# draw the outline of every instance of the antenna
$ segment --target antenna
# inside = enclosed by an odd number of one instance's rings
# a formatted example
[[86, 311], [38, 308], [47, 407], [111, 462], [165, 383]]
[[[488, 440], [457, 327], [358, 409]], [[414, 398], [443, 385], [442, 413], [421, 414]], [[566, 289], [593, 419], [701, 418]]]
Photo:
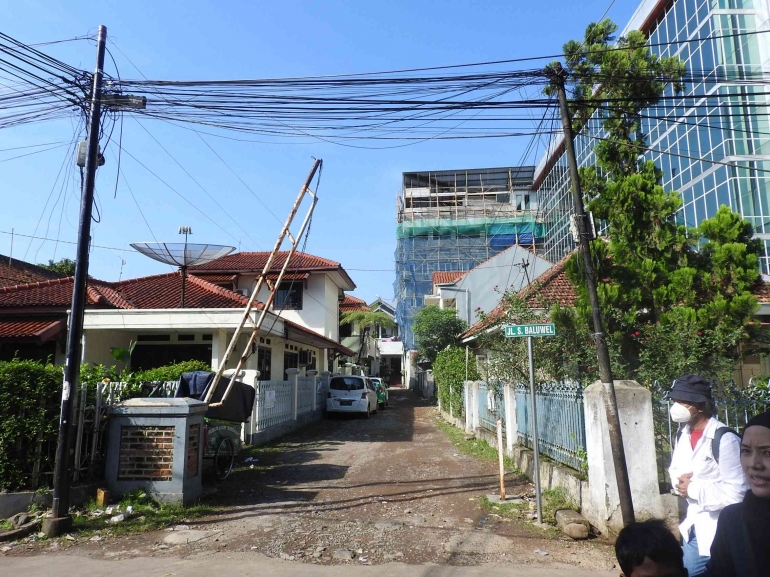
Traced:
[[189, 266], [205, 264], [227, 255], [234, 251], [235, 247], [230, 246], [207, 244], [188, 244], [188, 236], [192, 234], [191, 226], [179, 226], [179, 234], [185, 236], [185, 243], [165, 243], [161, 242], [145, 243], [130, 243], [133, 248], [153, 260], [180, 267], [182, 280], [181, 299], [180, 308], [184, 308], [187, 270]]

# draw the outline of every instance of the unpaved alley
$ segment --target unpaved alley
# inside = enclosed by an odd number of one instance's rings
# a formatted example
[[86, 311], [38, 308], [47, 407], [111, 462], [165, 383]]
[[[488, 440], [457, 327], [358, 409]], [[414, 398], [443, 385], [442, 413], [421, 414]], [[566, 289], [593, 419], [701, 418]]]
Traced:
[[[393, 389], [389, 408], [367, 418], [328, 418], [270, 446], [260, 447], [241, 457], [239, 468], [226, 480], [213, 488], [205, 500], [219, 507], [216, 514], [161, 531], [118, 537], [105, 535], [95, 540], [91, 537], [14, 547], [7, 555], [35, 554], [53, 549], [61, 553], [107, 559], [159, 556], [202, 560], [213, 555], [264, 555], [298, 563], [333, 564], [431, 563], [453, 565], [472, 565], [489, 562], [553, 568], [575, 566], [604, 571], [613, 568], [611, 548], [603, 539], [577, 543], [559, 535], [554, 529], [543, 529], [526, 522], [504, 519], [481, 508], [480, 499], [497, 488], [496, 463], [461, 453], [449, 437], [436, 426], [437, 411], [409, 391]], [[531, 485], [510, 474], [507, 482], [509, 494], [520, 495], [531, 492]], [[249, 455], [259, 460], [246, 462]]]

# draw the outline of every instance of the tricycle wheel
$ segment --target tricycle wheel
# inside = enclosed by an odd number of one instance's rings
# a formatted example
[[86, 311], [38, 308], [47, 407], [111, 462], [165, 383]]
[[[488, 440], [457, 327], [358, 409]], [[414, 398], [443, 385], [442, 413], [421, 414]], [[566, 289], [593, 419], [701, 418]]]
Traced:
[[222, 480], [226, 479], [230, 474], [234, 465], [235, 455], [235, 450], [233, 442], [230, 438], [224, 437], [218, 445], [215, 452], [214, 461], [215, 472], [217, 479]]

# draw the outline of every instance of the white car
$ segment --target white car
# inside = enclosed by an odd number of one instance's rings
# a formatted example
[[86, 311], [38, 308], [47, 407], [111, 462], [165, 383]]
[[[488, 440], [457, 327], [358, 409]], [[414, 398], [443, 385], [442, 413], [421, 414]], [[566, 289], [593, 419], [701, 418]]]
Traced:
[[367, 418], [373, 413], [377, 413], [378, 405], [377, 395], [372, 384], [368, 378], [355, 375], [334, 376], [330, 382], [327, 397], [327, 412], [340, 412], [365, 414]]

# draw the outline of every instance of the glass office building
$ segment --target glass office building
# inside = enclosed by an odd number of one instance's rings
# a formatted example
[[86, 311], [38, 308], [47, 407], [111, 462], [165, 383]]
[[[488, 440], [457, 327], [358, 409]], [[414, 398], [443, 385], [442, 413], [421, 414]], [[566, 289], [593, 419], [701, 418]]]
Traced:
[[[770, 90], [770, 0], [644, 0], [623, 32], [638, 29], [647, 33], [652, 51], [662, 56], [678, 56], [686, 63], [688, 75], [697, 78], [698, 82], [688, 82], [683, 93], [676, 95], [669, 86], [664, 95], [669, 98], [643, 112], [643, 126], [649, 148], [645, 155], [663, 171], [663, 185], [666, 190], [679, 191], [684, 204], [677, 217], [680, 222], [691, 227], [714, 215], [720, 205], [726, 205], [741, 214], [752, 223], [757, 237], [763, 240], [764, 248], [760, 263], [762, 272], [770, 275], [770, 128], [768, 124], [768, 97]], [[572, 209], [568, 168], [561, 140], [555, 139], [538, 165], [534, 183], [546, 229], [542, 252], [546, 259], [556, 263], [575, 247], [568, 227]], [[578, 163], [582, 167], [596, 163], [592, 151], [601, 135], [601, 118], [596, 114], [575, 140]]]

